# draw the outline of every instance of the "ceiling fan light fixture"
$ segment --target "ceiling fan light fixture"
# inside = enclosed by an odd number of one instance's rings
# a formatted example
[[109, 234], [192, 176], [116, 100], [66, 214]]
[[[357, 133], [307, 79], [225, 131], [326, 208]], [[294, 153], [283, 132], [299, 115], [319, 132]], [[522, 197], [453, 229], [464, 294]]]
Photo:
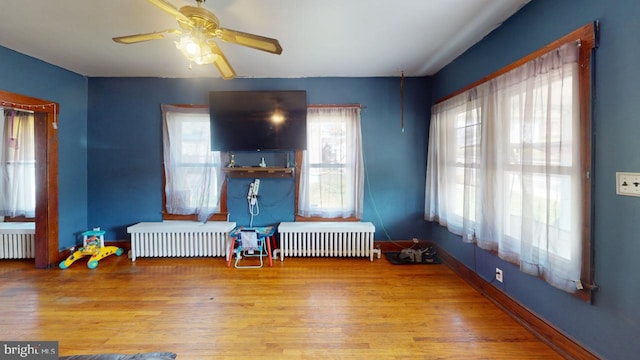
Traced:
[[184, 6], [177, 8], [167, 0], [147, 0], [152, 4], [163, 11], [173, 16], [177, 21], [180, 29], [172, 29], [156, 32], [117, 37], [112, 39], [116, 42], [124, 44], [132, 44], [152, 40], [164, 39], [166, 35], [187, 35], [174, 42], [176, 46], [190, 62], [189, 69], [193, 63], [200, 64], [213, 64], [218, 70], [223, 79], [233, 79], [237, 75], [224, 54], [214, 40], [218, 39], [224, 42], [231, 43], [275, 54], [282, 54], [282, 48], [277, 39], [270, 38], [258, 35], [220, 27], [218, 17], [203, 6], [205, 0], [196, 0], [197, 6]]
[[183, 37], [178, 41], [175, 42], [176, 46], [183, 54], [186, 58], [195, 63], [200, 65], [207, 64], [211, 64], [215, 62], [218, 56], [211, 51], [211, 47], [204, 42], [199, 40], [198, 37], [193, 37], [189, 35]]

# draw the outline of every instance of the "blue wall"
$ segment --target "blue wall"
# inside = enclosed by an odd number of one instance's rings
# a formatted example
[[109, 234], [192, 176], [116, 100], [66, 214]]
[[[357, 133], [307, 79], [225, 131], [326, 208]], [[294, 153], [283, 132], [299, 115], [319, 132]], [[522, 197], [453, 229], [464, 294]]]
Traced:
[[[0, 89], [58, 102], [61, 107], [59, 130], [59, 176], [60, 248], [74, 244], [77, 233], [98, 225], [108, 231], [107, 240], [127, 239], [126, 226], [141, 221], [161, 220], [161, 177], [162, 172], [160, 103], [206, 103], [208, 90], [255, 90], [306, 89], [311, 103], [359, 103], [365, 106], [362, 117], [367, 176], [364, 220], [374, 222], [377, 228], [376, 239], [406, 239], [427, 234], [453, 255], [489, 280], [496, 265], [504, 269], [504, 290], [527, 307], [604, 358], [615, 359], [633, 358], [640, 350], [640, 313], [637, 302], [640, 297], [640, 261], [635, 260], [640, 251], [640, 199], [615, 195], [615, 171], [640, 171], [640, 159], [635, 145], [640, 137], [640, 126], [635, 118], [640, 112], [640, 103], [637, 99], [640, 88], [640, 50], [635, 39], [640, 31], [640, 2], [633, 0], [604, 1], [594, 0], [535, 0], [482, 41], [430, 79], [408, 79], [406, 84], [405, 133], [400, 132], [399, 78], [238, 79], [231, 81], [212, 79], [87, 78], [10, 50], [0, 47]], [[596, 19], [601, 22], [601, 43], [597, 53], [594, 128], [596, 138], [593, 199], [595, 207], [594, 228], [596, 281], [600, 287], [593, 305], [584, 303], [532, 277], [520, 273], [517, 268], [467, 244], [437, 226], [427, 228], [423, 220], [424, 180], [427, 121], [430, 103], [503, 67], [567, 33]], [[263, 188], [264, 212], [257, 221], [270, 222], [291, 217], [292, 185], [283, 180], [274, 180]], [[245, 224], [248, 216], [244, 208], [245, 180], [234, 180], [230, 185], [231, 218]]]
[[615, 171], [640, 172], [640, 158], [636, 143], [640, 137], [640, 103], [638, 99], [640, 92], [640, 48], [636, 39], [640, 31], [640, 2], [636, 0], [603, 1], [599, 0], [534, 0], [499, 28], [433, 77], [433, 98], [438, 99], [482, 78], [585, 24], [599, 20], [601, 27], [600, 46], [596, 53], [595, 111], [593, 125], [595, 137], [594, 150], [595, 165], [593, 177], [595, 214], [593, 220], [596, 283], [601, 287], [592, 306], [549, 286], [536, 278], [521, 274], [517, 268], [471, 245], [463, 244], [459, 238], [434, 225], [431, 230], [431, 237], [457, 258], [486, 279], [492, 279], [496, 265], [504, 269], [504, 290], [524, 305], [604, 358], [611, 359], [635, 359], [640, 351], [640, 314], [637, 307], [640, 296], [640, 262], [636, 259], [640, 251], [640, 198], [617, 196], [615, 192]]
[[87, 222], [87, 154], [86, 150], [87, 128], [87, 100], [88, 82], [87, 78], [5, 48], [0, 46], [0, 89], [19, 94], [56, 102], [60, 105], [60, 114], [58, 128], [59, 152], [59, 241], [60, 249], [75, 245], [78, 234], [86, 230]]
[[[376, 224], [376, 239], [386, 240], [387, 232], [392, 239], [406, 239], [424, 234], [425, 224], [423, 220], [424, 178], [426, 159], [426, 127], [431, 96], [429, 80], [424, 78], [410, 78], [405, 80], [405, 132], [401, 132], [400, 101], [400, 78], [318, 78], [296, 79], [237, 79], [230, 81], [214, 79], [104, 78], [91, 78], [89, 82], [88, 169], [89, 227], [99, 226], [107, 231], [106, 239], [127, 239], [126, 227], [139, 221], [161, 221], [162, 199], [162, 179], [161, 104], [207, 104], [209, 90], [306, 90], [309, 104], [347, 104], [358, 103], [366, 107], [362, 112], [362, 134], [367, 174], [365, 205], [363, 220]], [[265, 179], [261, 182], [260, 215], [254, 219], [254, 226], [293, 220], [295, 187], [293, 180], [279, 179]], [[249, 216], [246, 200], [249, 179], [230, 179], [228, 188], [230, 220], [248, 226]]]

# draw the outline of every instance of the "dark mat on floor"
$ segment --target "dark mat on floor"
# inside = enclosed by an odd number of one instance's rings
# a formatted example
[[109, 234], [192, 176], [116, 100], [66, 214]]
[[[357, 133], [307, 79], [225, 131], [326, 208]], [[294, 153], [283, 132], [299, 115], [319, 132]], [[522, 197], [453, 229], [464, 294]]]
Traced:
[[427, 262], [416, 262], [404, 261], [406, 260], [402, 259], [399, 257], [400, 253], [399, 250], [398, 252], [385, 252], [383, 253], [389, 262], [390, 262], [395, 265], [425, 265], [440, 264], [441, 262], [437, 255], [433, 257], [433, 261], [431, 262], [425, 261]]

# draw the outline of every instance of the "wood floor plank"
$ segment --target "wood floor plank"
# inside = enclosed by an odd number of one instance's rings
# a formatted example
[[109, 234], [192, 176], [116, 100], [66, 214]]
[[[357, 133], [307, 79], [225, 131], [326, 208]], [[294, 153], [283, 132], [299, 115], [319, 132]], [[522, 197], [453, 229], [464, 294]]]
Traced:
[[61, 355], [163, 351], [177, 352], [179, 359], [467, 359], [561, 359], [559, 355], [472, 288], [444, 265], [414, 266], [394, 266], [382, 258], [373, 262], [359, 258], [287, 258], [284, 262], [274, 261], [274, 266], [260, 269], [229, 269], [221, 258], [161, 259], [141, 258], [132, 264], [125, 256], [104, 258], [96, 269], [91, 270], [80, 260], [67, 269], [37, 270], [30, 262], [19, 260], [0, 261], [0, 331], [6, 340], [59, 340]]

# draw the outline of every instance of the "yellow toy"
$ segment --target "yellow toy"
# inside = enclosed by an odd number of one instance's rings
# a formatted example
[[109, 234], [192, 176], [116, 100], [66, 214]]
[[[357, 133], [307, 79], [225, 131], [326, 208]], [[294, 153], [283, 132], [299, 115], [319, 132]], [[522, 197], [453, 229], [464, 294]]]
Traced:
[[93, 230], [83, 232], [83, 246], [77, 250], [65, 260], [58, 265], [62, 269], [66, 269], [74, 262], [79, 259], [88, 255], [92, 256], [87, 263], [88, 268], [93, 269], [98, 266], [98, 261], [110, 255], [115, 254], [119, 257], [124, 251], [124, 249], [114, 246], [104, 246], [104, 235], [105, 231], [102, 231], [98, 228]]

